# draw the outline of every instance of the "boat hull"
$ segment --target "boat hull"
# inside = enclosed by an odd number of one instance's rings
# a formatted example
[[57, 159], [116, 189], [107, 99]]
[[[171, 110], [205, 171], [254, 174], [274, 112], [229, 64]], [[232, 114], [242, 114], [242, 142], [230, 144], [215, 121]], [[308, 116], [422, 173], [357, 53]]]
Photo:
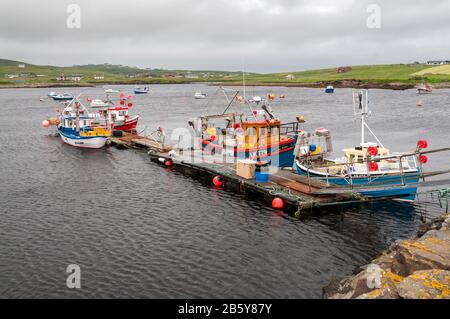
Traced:
[[102, 137], [98, 136], [94, 137], [83, 137], [73, 133], [66, 129], [60, 128], [59, 127], [58, 131], [63, 142], [67, 144], [75, 147], [96, 149], [104, 147], [108, 139], [107, 137]]
[[73, 100], [73, 97], [63, 97], [51, 96], [53, 100], [58, 101], [69, 101]]
[[[352, 177], [351, 183], [356, 187], [355, 192], [359, 186], [362, 190], [359, 193], [366, 196], [375, 198], [386, 197], [400, 198], [404, 200], [415, 200], [417, 191], [417, 187], [409, 187], [408, 184], [419, 182], [420, 176], [420, 170], [404, 174], [404, 179], [406, 182], [405, 186], [402, 186], [402, 177], [399, 175], [395, 175], [371, 174], [371, 178], [365, 177]], [[312, 170], [308, 170], [297, 162], [295, 164], [295, 172], [298, 174], [320, 179], [327, 182], [326, 174], [317, 174]], [[337, 186], [346, 187], [351, 186], [349, 178], [330, 176], [329, 183]], [[382, 189], [375, 187], [380, 185], [385, 188]], [[375, 190], [368, 190], [368, 187], [373, 187]], [[384, 186], [395, 186], [391, 188], [387, 188]], [[364, 186], [368, 186], [365, 189]]]
[[208, 153], [221, 154], [225, 155], [226, 154], [230, 155], [238, 159], [249, 159], [257, 161], [266, 161], [270, 162], [270, 165], [276, 167], [292, 167], [294, 159], [295, 138], [293, 138], [286, 141], [264, 147], [245, 149], [231, 148], [231, 150], [225, 149], [221, 146], [213, 142], [206, 140], [201, 140], [202, 150]]
[[140, 91], [136, 90], [135, 89], [134, 94], [146, 94], [149, 92], [147, 91]]
[[126, 120], [124, 124], [116, 126], [114, 126], [114, 130], [127, 131], [135, 130], [137, 126], [139, 120], [139, 116], [137, 116], [129, 120]]

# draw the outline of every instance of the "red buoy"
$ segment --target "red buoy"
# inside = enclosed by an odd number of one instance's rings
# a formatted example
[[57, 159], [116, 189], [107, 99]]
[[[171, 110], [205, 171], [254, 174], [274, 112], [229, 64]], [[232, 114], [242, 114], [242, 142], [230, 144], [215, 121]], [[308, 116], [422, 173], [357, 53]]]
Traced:
[[425, 155], [421, 155], [419, 156], [419, 160], [422, 164], [426, 164], [428, 161], [428, 157]]
[[428, 142], [425, 140], [419, 140], [417, 143], [418, 150], [419, 149], [424, 149], [428, 148]]
[[284, 201], [280, 198], [276, 197], [278, 198], [274, 198], [272, 202], [272, 208], [277, 209], [282, 209], [284, 206]]
[[128, 107], [132, 107], [133, 104], [132, 103], [128, 103]]
[[124, 105], [125, 103], [125, 101], [121, 100], [120, 103], [120, 105]]
[[221, 187], [223, 184], [223, 178], [220, 176], [216, 176], [213, 178], [213, 182], [214, 186], [219, 187]]
[[167, 167], [171, 167], [172, 166], [172, 162], [170, 160], [166, 160], [168, 161], [165, 161], [165, 166]]
[[375, 162], [370, 162], [369, 166], [369, 170], [372, 171], [378, 171], [379, 167], [377, 163]]
[[370, 146], [368, 149], [368, 154], [371, 156], [376, 156], [378, 153], [378, 148], [374, 146]]

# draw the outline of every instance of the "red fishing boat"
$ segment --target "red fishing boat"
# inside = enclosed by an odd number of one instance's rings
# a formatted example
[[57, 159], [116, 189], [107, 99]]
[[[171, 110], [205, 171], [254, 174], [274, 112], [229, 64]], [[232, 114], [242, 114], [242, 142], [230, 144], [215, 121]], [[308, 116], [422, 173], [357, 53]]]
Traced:
[[92, 100], [90, 106], [93, 108], [101, 109], [98, 111], [107, 117], [108, 117], [113, 126], [113, 130], [128, 131], [132, 131], [136, 129], [139, 119], [139, 115], [133, 116], [129, 116], [129, 110], [133, 105], [131, 102], [131, 96], [126, 97], [121, 93], [120, 98], [119, 105], [116, 106], [112, 100], [108, 99], [107, 101], [97, 100]]

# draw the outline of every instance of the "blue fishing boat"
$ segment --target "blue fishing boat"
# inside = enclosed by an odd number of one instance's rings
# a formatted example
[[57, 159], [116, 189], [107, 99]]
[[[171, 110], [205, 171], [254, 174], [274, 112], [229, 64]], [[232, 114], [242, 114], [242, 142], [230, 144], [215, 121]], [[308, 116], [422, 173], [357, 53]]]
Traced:
[[331, 86], [327, 86], [325, 90], [325, 93], [330, 94], [334, 93], [334, 87], [330, 85]]
[[134, 89], [134, 94], [147, 94], [149, 91], [149, 87], [143, 87], [145, 88], [137, 87], [135, 88]]
[[[339, 188], [345, 188], [349, 191], [371, 197], [390, 197], [408, 200], [415, 200], [418, 182], [422, 174], [422, 166], [427, 160], [426, 156], [419, 154], [419, 150], [427, 147], [426, 141], [419, 141], [416, 152], [412, 154], [391, 153], [380, 141], [368, 126], [366, 120], [370, 113], [368, 109], [368, 93], [366, 92], [366, 103], [363, 102], [364, 92], [354, 93], [355, 114], [357, 114], [356, 103], [360, 111], [361, 121], [361, 143], [358, 147], [343, 149], [345, 156], [340, 159], [332, 160], [328, 159], [332, 152], [331, 133], [323, 128], [318, 129], [313, 133], [300, 133], [296, 146], [294, 170], [296, 173], [312, 179], [317, 179]], [[365, 135], [366, 128], [372, 134], [377, 142], [366, 142]]]

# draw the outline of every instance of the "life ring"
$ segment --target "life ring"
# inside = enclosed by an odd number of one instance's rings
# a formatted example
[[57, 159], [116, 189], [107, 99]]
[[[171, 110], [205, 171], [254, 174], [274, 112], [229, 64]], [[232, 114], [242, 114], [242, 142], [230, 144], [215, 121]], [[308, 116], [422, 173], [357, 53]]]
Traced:
[[349, 173], [347, 168], [345, 166], [343, 167], [342, 168], [340, 172], [340, 174], [345, 176], [349, 174], [347, 173]]

